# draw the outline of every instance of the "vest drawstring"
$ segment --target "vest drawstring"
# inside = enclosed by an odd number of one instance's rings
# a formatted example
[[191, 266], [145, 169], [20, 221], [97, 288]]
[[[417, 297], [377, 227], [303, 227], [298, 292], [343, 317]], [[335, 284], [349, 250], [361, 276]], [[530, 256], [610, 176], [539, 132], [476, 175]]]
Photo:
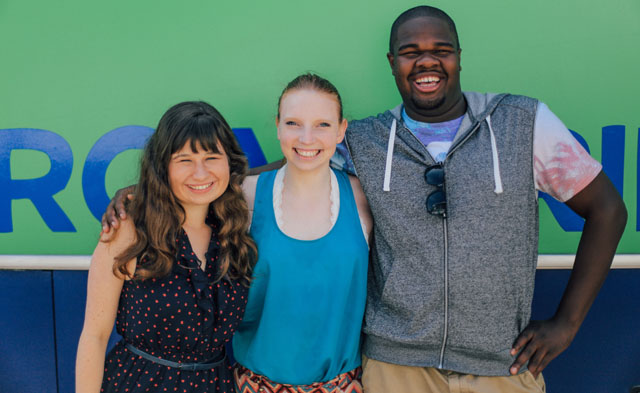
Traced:
[[494, 133], [491, 124], [491, 119], [489, 114], [486, 118], [490, 133], [491, 144], [493, 165], [494, 179], [495, 186], [494, 193], [499, 194], [503, 193], [503, 189], [500, 171], [499, 164], [499, 158], [497, 146]]
[[388, 142], [386, 160], [385, 171], [383, 185], [383, 191], [390, 191], [390, 182], [392, 159], [393, 153], [395, 140], [396, 128], [396, 119], [393, 119], [392, 125], [391, 125], [389, 137]]

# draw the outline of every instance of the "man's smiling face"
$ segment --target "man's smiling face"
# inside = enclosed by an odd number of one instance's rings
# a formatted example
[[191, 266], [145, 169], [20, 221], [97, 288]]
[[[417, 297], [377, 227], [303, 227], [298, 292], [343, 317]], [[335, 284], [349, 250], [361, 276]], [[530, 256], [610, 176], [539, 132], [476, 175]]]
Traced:
[[393, 52], [387, 55], [399, 91], [408, 115], [415, 120], [426, 122], [439, 122], [449, 120], [463, 115], [466, 108], [460, 85], [460, 50], [455, 36], [446, 22], [438, 18], [432, 17], [416, 17], [405, 22], [398, 28], [396, 41], [393, 46]]

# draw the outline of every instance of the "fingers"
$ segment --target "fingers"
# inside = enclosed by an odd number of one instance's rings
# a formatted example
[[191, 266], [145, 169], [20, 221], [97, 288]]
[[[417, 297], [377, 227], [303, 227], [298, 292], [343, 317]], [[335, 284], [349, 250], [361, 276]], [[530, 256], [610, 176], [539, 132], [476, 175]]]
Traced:
[[[127, 199], [130, 200], [133, 198], [133, 194], [126, 194], [123, 196], [118, 195], [114, 198], [115, 202], [115, 210], [117, 214], [117, 216], [121, 219], [126, 219], [126, 213], [125, 204], [124, 204]], [[116, 217], [113, 218], [116, 219]]]
[[514, 356], [519, 353], [520, 353], [514, 362], [511, 366], [509, 372], [513, 375], [517, 374], [520, 370], [524, 364], [526, 364], [534, 353], [536, 349], [532, 345], [533, 333], [528, 327], [519, 335], [514, 344], [510, 352], [511, 355]]
[[524, 347], [533, 337], [533, 332], [527, 327], [518, 337], [514, 343], [510, 352], [511, 355], [514, 356], [524, 348]]
[[514, 362], [511, 366], [509, 371], [513, 376], [519, 372], [523, 365], [527, 363], [531, 358], [535, 352], [535, 348], [529, 343], [520, 353]]
[[104, 231], [104, 230], [100, 232], [100, 239], [99, 237], [100, 242], [107, 242], [111, 241], [111, 240], [115, 234], [115, 231]]
[[538, 346], [535, 352], [531, 358], [530, 358], [528, 366], [528, 370], [536, 377], [544, 368], [549, 361], [546, 361], [548, 352], [547, 348], [543, 346]]
[[102, 216], [101, 220], [102, 230], [100, 234], [101, 239], [103, 235], [104, 234], [109, 233], [110, 227], [108, 223], [108, 219], [106, 214], [105, 212]]

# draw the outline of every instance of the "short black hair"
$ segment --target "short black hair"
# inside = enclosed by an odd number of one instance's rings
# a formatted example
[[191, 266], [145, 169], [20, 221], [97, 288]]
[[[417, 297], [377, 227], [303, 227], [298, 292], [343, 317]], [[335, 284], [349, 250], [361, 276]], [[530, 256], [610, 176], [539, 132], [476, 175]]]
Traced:
[[419, 17], [430, 17], [437, 18], [447, 23], [454, 35], [456, 44], [459, 50], [460, 46], [457, 30], [454, 22], [449, 15], [440, 9], [430, 6], [418, 6], [407, 10], [398, 16], [392, 25], [390, 34], [389, 47], [389, 53], [393, 53], [393, 47], [396, 40], [399, 27], [407, 21]]

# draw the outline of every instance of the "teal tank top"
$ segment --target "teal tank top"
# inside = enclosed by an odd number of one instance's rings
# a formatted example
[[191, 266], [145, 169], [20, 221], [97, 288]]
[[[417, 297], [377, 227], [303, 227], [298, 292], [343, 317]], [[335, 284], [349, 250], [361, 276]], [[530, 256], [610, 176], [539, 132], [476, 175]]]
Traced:
[[273, 206], [273, 187], [276, 171], [262, 173], [258, 180], [251, 229], [251, 234], [258, 245], [258, 261], [255, 267], [244, 317], [233, 338], [233, 350], [236, 360], [245, 367], [278, 383], [301, 385], [327, 381], [361, 365], [360, 338], [365, 306], [368, 256], [368, 249], [360, 223], [356, 205], [348, 176], [342, 172], [335, 172], [339, 184], [340, 204], [338, 218], [331, 230], [324, 237], [313, 240], [297, 240], [286, 235], [277, 226]]

